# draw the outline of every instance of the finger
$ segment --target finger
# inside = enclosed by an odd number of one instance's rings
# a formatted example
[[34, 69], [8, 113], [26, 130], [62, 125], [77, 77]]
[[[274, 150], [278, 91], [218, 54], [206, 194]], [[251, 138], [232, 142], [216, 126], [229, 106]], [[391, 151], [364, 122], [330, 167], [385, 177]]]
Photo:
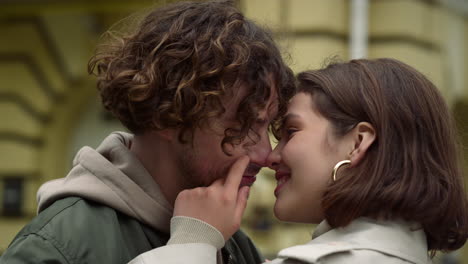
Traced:
[[246, 186], [243, 186], [239, 191], [238, 197], [237, 198], [237, 202], [234, 214], [234, 219], [240, 223], [242, 219], [244, 212], [246, 208], [249, 194], [250, 190], [250, 187]]
[[217, 179], [214, 181], [213, 182], [209, 187], [224, 186], [225, 180], [224, 178], [221, 178]]
[[250, 160], [248, 156], [243, 156], [234, 162], [234, 163], [230, 169], [225, 182], [225, 187], [227, 190], [231, 190], [236, 193], [237, 193], [242, 177], [247, 166]]

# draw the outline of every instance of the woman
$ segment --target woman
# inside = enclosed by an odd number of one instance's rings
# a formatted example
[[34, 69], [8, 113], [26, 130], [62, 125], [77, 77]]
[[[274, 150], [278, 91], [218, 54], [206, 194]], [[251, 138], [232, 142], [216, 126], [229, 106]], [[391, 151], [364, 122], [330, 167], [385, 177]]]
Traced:
[[[291, 99], [288, 111], [281, 123], [275, 126], [274, 133], [281, 140], [268, 159], [271, 168], [275, 170], [278, 183], [275, 193], [276, 199], [274, 210], [276, 217], [283, 221], [319, 224], [310, 243], [281, 250], [273, 263], [430, 263], [436, 251], [451, 251], [462, 247], [467, 238], [467, 206], [454, 125], [448, 108], [436, 87], [420, 73], [406, 64], [392, 59], [354, 60], [347, 63], [336, 63], [320, 70], [304, 72], [298, 75], [298, 93]], [[248, 187], [237, 189], [248, 159], [244, 158], [235, 163], [225, 181], [220, 180], [205, 188], [199, 188], [182, 192], [176, 202], [169, 245], [183, 244], [188, 248], [206, 251], [206, 259], [190, 259], [191, 263], [215, 263], [215, 251], [238, 229], [248, 194]]]

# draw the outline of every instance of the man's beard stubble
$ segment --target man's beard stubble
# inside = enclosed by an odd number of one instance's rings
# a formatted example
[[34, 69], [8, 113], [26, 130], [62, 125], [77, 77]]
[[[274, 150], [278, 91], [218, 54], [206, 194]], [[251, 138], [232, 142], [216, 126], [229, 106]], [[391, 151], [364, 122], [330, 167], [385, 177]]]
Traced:
[[[223, 168], [219, 169], [212, 167], [207, 167], [211, 165], [204, 166], [201, 162], [204, 162], [196, 158], [197, 154], [195, 153], [194, 149], [188, 147], [179, 155], [178, 166], [180, 169], [180, 178], [182, 179], [183, 189], [190, 189], [198, 187], [206, 187], [212, 184], [215, 180], [227, 177], [229, 169], [232, 164], [227, 164]], [[202, 169], [207, 168], [209, 169]]]

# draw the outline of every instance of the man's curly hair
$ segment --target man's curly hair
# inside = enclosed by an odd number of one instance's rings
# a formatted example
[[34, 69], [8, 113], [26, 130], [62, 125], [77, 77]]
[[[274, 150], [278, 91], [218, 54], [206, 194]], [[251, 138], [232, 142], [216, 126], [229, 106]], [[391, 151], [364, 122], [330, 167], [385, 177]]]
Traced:
[[248, 92], [239, 105], [236, 116], [238, 126], [226, 129], [222, 144], [239, 142], [247, 136], [257, 118], [258, 111], [264, 107], [273, 88], [277, 90], [280, 113], [286, 109], [286, 103], [294, 88], [294, 78], [292, 72], [285, 64], [271, 34], [243, 16], [229, 1], [207, 1], [205, 2], [181, 2], [169, 5], [151, 12], [141, 21], [136, 32], [123, 36], [115, 37], [111, 43], [102, 46], [91, 59], [88, 66], [89, 72], [97, 75], [98, 86], [104, 107], [120, 120], [129, 130], [136, 134], [151, 130], [174, 128], [180, 128], [179, 140], [183, 142], [192, 141], [194, 128], [201, 127], [210, 117], [218, 117], [226, 111], [221, 101], [233, 95], [234, 90], [244, 86]]

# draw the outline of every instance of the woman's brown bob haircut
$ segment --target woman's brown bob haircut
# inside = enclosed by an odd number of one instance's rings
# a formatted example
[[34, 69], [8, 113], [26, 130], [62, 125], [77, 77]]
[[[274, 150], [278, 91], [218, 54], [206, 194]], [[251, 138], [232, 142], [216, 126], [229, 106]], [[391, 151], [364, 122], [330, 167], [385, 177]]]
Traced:
[[284, 110], [288, 98], [294, 87], [294, 77], [291, 71], [285, 64], [270, 34], [243, 16], [230, 1], [206, 1], [202, 2], [180, 2], [157, 9], [147, 15], [132, 34], [116, 37], [112, 41], [101, 46], [89, 63], [89, 72], [98, 75], [98, 86], [104, 107], [111, 112], [131, 131], [136, 134], [148, 131], [170, 128], [180, 129], [179, 140], [183, 142], [191, 142], [194, 129], [206, 125], [210, 119], [222, 115], [225, 111], [222, 101], [233, 97], [235, 90], [244, 87], [247, 91], [237, 110], [236, 120], [239, 126], [226, 129], [222, 144], [239, 142], [247, 136], [257, 118], [257, 112], [264, 107], [273, 89], [276, 89], [279, 99], [280, 110]]
[[449, 251], [460, 248], [467, 240], [467, 205], [461, 167], [461, 159], [453, 120], [448, 108], [437, 88], [423, 75], [408, 65], [393, 59], [379, 59], [375, 60], [353, 60], [348, 63], [334, 63], [321, 70], [307, 71], [298, 75], [299, 91], [311, 94], [318, 112], [331, 122], [337, 137], [345, 135], [359, 122], [368, 122], [374, 126], [377, 137], [364, 158], [359, 164], [340, 170], [338, 181], [330, 184], [324, 195], [322, 203], [326, 219], [334, 227], [345, 226], [355, 219], [363, 216], [378, 219], [400, 219], [421, 224], [426, 234], [429, 248], [433, 254], [435, 250]]

